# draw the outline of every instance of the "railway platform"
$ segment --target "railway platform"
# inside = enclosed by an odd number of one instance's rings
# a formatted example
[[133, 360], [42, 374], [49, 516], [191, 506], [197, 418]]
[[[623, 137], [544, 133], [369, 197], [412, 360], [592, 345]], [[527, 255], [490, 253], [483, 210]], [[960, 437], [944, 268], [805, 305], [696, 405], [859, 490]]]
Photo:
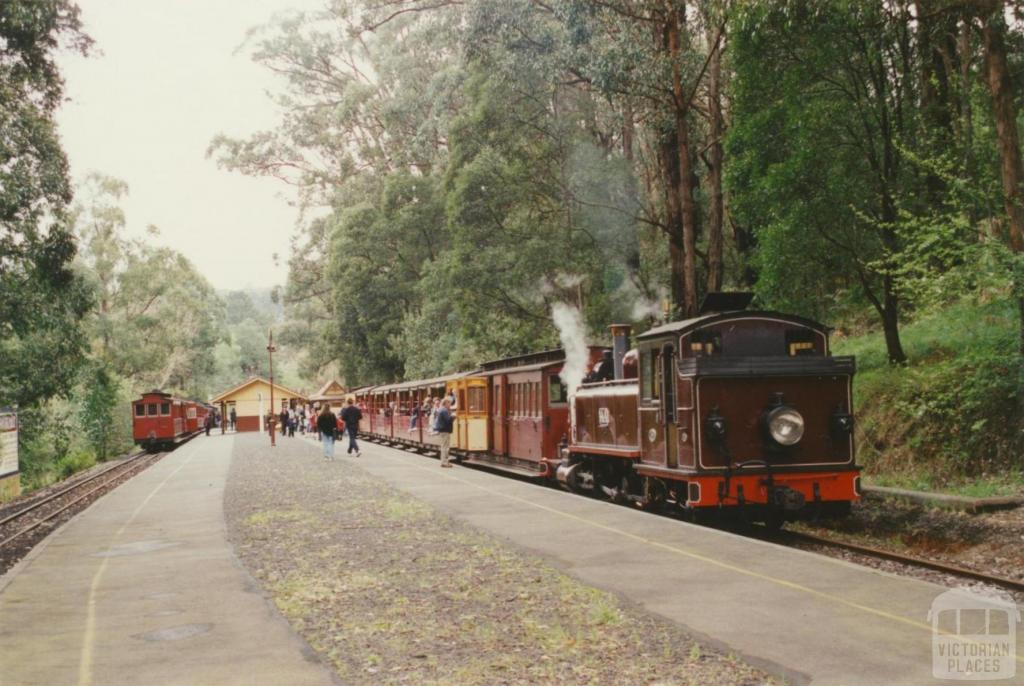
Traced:
[[[365, 442], [358, 466], [446, 513], [540, 556], [587, 584], [609, 591], [679, 624], [701, 640], [775, 674], [787, 682], [852, 686], [950, 683], [933, 677], [933, 634], [928, 612], [938, 597], [949, 589], [919, 580], [893, 575], [839, 560], [590, 499], [469, 468], [439, 469], [436, 460]], [[1009, 630], [1016, 678], [991, 683], [1024, 683], [1024, 649], [1020, 633]]]
[[238, 562], [227, 540], [223, 511], [223, 493], [235, 436], [217, 434], [192, 440], [96, 503], [62, 528], [0, 579], [0, 683], [4, 686], [71, 684], [334, 684], [334, 677], [295, 634]]

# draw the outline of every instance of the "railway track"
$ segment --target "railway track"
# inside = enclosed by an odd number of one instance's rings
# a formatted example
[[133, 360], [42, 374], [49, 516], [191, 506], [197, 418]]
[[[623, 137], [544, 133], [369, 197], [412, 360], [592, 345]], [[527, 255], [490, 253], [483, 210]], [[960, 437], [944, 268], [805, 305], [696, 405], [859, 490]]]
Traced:
[[0, 572], [6, 571], [59, 524], [65, 521], [128, 478], [162, 458], [164, 453], [151, 454], [143, 451], [134, 454], [98, 472], [44, 496], [17, 510], [0, 518]]
[[1018, 593], [1024, 594], [1024, 581], [997, 576], [950, 564], [931, 560], [865, 545], [856, 544], [807, 533], [786, 530], [765, 536], [758, 536], [764, 540], [787, 545], [799, 544], [822, 547], [849, 552], [878, 560], [894, 562], [914, 568], [920, 568], [959, 578], [967, 579]]

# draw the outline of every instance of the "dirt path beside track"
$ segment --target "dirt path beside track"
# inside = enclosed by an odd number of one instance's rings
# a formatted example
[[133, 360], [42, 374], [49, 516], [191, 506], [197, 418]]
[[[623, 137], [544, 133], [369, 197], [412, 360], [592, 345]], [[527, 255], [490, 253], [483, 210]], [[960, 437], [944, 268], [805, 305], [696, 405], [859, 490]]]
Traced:
[[767, 676], [736, 658], [703, 647], [671, 623], [624, 605], [616, 597], [582, 584], [537, 559], [450, 518], [360, 470], [358, 460], [373, 460], [372, 456], [325, 462], [303, 438], [281, 439], [272, 451], [263, 436], [238, 436], [225, 497], [230, 537], [240, 558], [298, 632], [347, 684], [751, 684], [773, 683]]

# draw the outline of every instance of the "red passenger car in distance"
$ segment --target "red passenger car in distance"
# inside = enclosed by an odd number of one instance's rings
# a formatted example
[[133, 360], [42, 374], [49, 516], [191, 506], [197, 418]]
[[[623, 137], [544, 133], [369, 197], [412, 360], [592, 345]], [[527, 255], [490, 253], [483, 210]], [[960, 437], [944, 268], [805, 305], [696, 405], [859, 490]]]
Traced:
[[168, 449], [190, 438], [203, 428], [200, 417], [205, 420], [207, 407], [194, 401], [179, 399], [159, 390], [154, 390], [144, 394], [137, 400], [132, 403], [133, 429], [133, 439], [136, 444], [147, 450]]

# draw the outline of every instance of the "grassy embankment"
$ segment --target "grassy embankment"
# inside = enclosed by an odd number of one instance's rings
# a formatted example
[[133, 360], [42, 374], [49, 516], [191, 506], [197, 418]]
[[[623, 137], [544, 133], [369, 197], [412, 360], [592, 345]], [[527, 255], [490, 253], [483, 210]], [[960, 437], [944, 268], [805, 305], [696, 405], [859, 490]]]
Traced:
[[1017, 354], [1018, 318], [1015, 305], [1005, 298], [983, 303], [964, 302], [906, 324], [901, 329], [902, 343], [910, 361], [904, 366], [894, 367], [887, 362], [885, 344], [881, 332], [833, 339], [833, 353], [857, 356], [858, 373], [855, 382], [858, 460], [864, 467], [868, 483], [979, 496], [1024, 494], [1024, 472], [1021, 459], [1024, 425], [1017, 395], [1019, 363]]

